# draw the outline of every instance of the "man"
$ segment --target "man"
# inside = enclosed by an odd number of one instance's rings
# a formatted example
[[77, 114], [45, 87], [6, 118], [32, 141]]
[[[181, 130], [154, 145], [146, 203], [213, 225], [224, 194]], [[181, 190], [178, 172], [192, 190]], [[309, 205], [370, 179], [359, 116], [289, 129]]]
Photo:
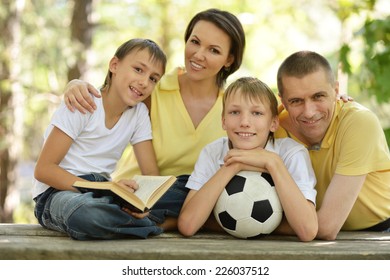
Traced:
[[317, 180], [317, 196], [316, 203], [319, 227], [317, 239], [334, 240], [340, 230], [359, 230], [390, 231], [390, 156], [383, 130], [375, 114], [356, 102], [349, 102], [337, 101], [338, 89], [338, 83], [327, 60], [316, 52], [302, 51], [293, 54], [284, 61], [278, 70], [277, 79], [279, 93], [284, 109], [280, 114], [280, 129], [276, 132], [276, 137], [290, 137], [302, 143], [308, 148]]

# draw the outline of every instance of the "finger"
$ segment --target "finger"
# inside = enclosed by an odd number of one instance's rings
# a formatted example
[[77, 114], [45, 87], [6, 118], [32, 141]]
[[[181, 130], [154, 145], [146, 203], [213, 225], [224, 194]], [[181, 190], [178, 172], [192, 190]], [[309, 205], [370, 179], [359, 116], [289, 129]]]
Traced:
[[78, 103], [86, 110], [91, 113], [93, 113], [96, 109], [96, 105], [94, 101], [92, 96], [87, 87], [83, 86], [82, 86], [77, 94], [75, 94], [75, 98], [76, 98]]
[[72, 106], [69, 100], [69, 98], [65, 97], [64, 100], [65, 104], [70, 111], [73, 112], [75, 111], [74, 107]]
[[73, 111], [75, 111], [75, 109], [79, 111], [83, 114], [85, 114], [87, 111], [81, 106], [79, 102], [75, 96], [75, 93], [71, 92], [69, 93], [68, 93], [66, 98], [64, 99], [68, 100], [69, 105], [73, 108]]
[[87, 88], [89, 92], [90, 93], [94, 95], [95, 97], [100, 98], [101, 98], [101, 95], [99, 91], [92, 85], [88, 83], [87, 84]]
[[149, 212], [139, 213], [133, 212], [131, 215], [136, 218], [141, 219], [147, 217], [149, 214]]

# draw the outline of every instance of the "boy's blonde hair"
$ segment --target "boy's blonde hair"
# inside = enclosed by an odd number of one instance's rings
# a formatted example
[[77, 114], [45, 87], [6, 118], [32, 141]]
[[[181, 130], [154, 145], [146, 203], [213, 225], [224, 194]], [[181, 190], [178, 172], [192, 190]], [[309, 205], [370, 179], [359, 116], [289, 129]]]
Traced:
[[[225, 114], [225, 110], [226, 100], [240, 90], [242, 97], [247, 99], [251, 101], [259, 101], [265, 104], [269, 104], [272, 115], [272, 117], [278, 117], [278, 102], [276, 97], [273, 91], [264, 83], [258, 79], [254, 77], [241, 77], [229, 85], [226, 89], [223, 98], [223, 105], [222, 116], [226, 115]], [[274, 136], [271, 130], [268, 138], [274, 141]]]

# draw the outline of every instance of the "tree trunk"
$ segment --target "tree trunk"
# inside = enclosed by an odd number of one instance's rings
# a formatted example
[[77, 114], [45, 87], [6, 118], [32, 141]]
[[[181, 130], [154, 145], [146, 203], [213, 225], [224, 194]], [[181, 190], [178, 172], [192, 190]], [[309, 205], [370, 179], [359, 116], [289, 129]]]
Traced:
[[77, 79], [79, 78], [83, 79], [84, 75], [87, 71], [89, 63], [88, 58], [88, 54], [92, 44], [92, 39], [93, 27], [92, 16], [94, 0], [74, 0], [74, 4], [73, 13], [71, 24], [71, 42], [73, 47], [75, 59], [74, 65], [69, 68], [68, 73], [68, 80]]
[[0, 19], [0, 31], [2, 35], [2, 40], [0, 47], [2, 55], [0, 59], [0, 222], [12, 222], [12, 215], [13, 209], [6, 202], [7, 195], [13, 187], [15, 182], [15, 172], [17, 161], [21, 154], [23, 134], [23, 118], [24, 96], [23, 92], [18, 80], [20, 73], [20, 66], [19, 57], [21, 32], [20, 31], [20, 24], [21, 14], [24, 7], [24, 0], [3, 0], [3, 5], [8, 11], [4, 18]]

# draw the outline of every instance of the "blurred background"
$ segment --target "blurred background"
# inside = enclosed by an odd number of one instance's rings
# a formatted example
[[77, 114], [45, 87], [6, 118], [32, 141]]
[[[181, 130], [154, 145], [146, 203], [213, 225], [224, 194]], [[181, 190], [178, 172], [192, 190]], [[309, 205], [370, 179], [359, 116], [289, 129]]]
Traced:
[[61, 101], [64, 88], [69, 80], [79, 78], [86, 80], [98, 87], [103, 83], [109, 60], [122, 42], [135, 37], [147, 37], [159, 43], [165, 51], [169, 60], [167, 72], [176, 66], [183, 65], [185, 28], [192, 17], [198, 12], [212, 7], [230, 11], [240, 19], [246, 32], [247, 44], [242, 68], [227, 81], [246, 75], [256, 76], [272, 87], [276, 93], [276, 71], [282, 60], [295, 51], [306, 49], [321, 53], [331, 61], [341, 85], [341, 91], [373, 110], [379, 118], [389, 141], [390, 137], [390, 0], [210, 0], [206, 1], [184, 0], [129, 0], [125, 1], [103, 0], [76, 0], [72, 1], [56, 0], [2, 0], [0, 9], [0, 223], [35, 223], [31, 194], [34, 164], [42, 146], [42, 136], [53, 112]]

